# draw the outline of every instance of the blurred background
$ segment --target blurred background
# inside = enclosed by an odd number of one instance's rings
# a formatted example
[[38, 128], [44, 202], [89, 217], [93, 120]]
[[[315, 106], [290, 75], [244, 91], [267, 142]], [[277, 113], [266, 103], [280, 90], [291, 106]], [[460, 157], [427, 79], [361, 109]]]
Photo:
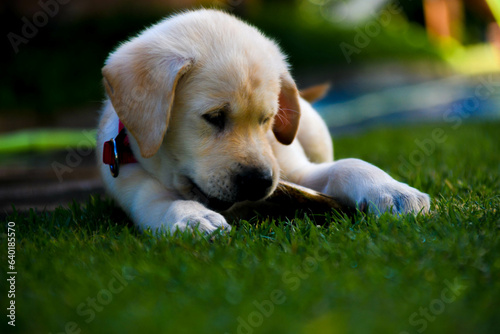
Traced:
[[188, 9], [203, 7], [221, 8], [251, 23], [278, 42], [289, 58], [293, 74], [300, 88], [326, 82], [331, 83], [331, 91], [316, 106], [326, 120], [334, 137], [352, 135], [375, 128], [432, 122], [453, 124], [459, 121], [490, 121], [500, 119], [500, 29], [497, 22], [500, 17], [500, 2], [496, 0], [420, 0], [406, 1], [366, 0], [226, 0], [213, 1], [180, 0], [5, 0], [0, 3], [0, 24], [3, 32], [0, 74], [0, 216], [11, 212], [14, 204], [18, 210], [49, 210], [73, 201], [83, 201], [91, 194], [103, 194], [103, 189], [95, 167], [94, 138], [99, 108], [104, 97], [100, 71], [106, 57], [118, 44], [169, 14]]

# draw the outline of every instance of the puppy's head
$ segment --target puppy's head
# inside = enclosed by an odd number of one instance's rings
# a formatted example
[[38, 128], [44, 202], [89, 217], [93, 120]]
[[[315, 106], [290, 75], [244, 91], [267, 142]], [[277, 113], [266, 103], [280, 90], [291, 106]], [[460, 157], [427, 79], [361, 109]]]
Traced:
[[116, 112], [133, 138], [133, 147], [141, 156], [139, 160], [168, 187], [172, 188], [185, 198], [198, 200], [218, 209], [223, 209], [238, 201], [264, 199], [275, 189], [279, 176], [279, 167], [270, 147], [269, 138], [273, 136], [283, 144], [291, 144], [297, 131], [300, 114], [297, 88], [288, 71], [286, 61], [277, 46], [254, 28], [225, 13], [209, 10], [202, 10], [177, 15], [154, 26], [118, 48], [108, 59], [103, 71], [105, 88]]

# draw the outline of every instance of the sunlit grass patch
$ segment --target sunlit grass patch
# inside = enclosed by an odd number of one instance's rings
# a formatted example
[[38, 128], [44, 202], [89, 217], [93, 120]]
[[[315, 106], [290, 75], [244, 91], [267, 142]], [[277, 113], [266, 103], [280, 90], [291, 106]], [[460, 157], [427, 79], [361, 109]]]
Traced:
[[[16, 222], [17, 309], [16, 332], [36, 332], [61, 333], [67, 328], [92, 333], [396, 333], [495, 333], [499, 327], [498, 304], [500, 297], [500, 136], [498, 123], [462, 125], [458, 130], [444, 127], [449, 137], [409, 173], [401, 176], [399, 155], [407, 156], [416, 148], [414, 138], [429, 138], [435, 125], [412, 128], [377, 130], [361, 136], [335, 140], [336, 158], [358, 157], [378, 165], [398, 179], [429, 193], [432, 198], [432, 212], [426, 215], [381, 216], [358, 214], [351, 219], [331, 216], [324, 225], [318, 227], [312, 215], [277, 220], [258, 218], [233, 223], [233, 231], [208, 238], [199, 233], [187, 232], [158, 236], [137, 231], [123, 212], [115, 207], [111, 201], [92, 198], [84, 205], [75, 204], [52, 212], [15, 213], [6, 220]], [[12, 332], [3, 320], [1, 332]], [[1, 262], [6, 263], [6, 252], [1, 252]]]

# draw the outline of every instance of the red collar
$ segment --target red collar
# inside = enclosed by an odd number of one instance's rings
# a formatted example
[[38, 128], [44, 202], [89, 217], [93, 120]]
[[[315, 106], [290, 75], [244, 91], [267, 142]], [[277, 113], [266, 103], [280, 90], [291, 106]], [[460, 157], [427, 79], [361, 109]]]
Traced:
[[119, 173], [119, 168], [120, 164], [137, 163], [137, 162], [130, 147], [130, 142], [123, 123], [119, 120], [119, 131], [118, 135], [114, 138], [104, 143], [103, 152], [103, 163], [110, 166], [110, 170], [113, 177], [117, 177]]

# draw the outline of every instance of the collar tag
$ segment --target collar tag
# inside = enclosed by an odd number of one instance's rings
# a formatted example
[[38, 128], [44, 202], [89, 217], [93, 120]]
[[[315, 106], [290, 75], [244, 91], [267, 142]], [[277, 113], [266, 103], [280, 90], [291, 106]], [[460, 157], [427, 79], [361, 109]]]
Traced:
[[109, 165], [112, 176], [116, 178], [119, 174], [120, 164], [137, 163], [137, 162], [130, 147], [129, 137], [123, 124], [120, 120], [119, 123], [119, 132], [117, 136], [104, 143], [103, 152], [103, 163]]

